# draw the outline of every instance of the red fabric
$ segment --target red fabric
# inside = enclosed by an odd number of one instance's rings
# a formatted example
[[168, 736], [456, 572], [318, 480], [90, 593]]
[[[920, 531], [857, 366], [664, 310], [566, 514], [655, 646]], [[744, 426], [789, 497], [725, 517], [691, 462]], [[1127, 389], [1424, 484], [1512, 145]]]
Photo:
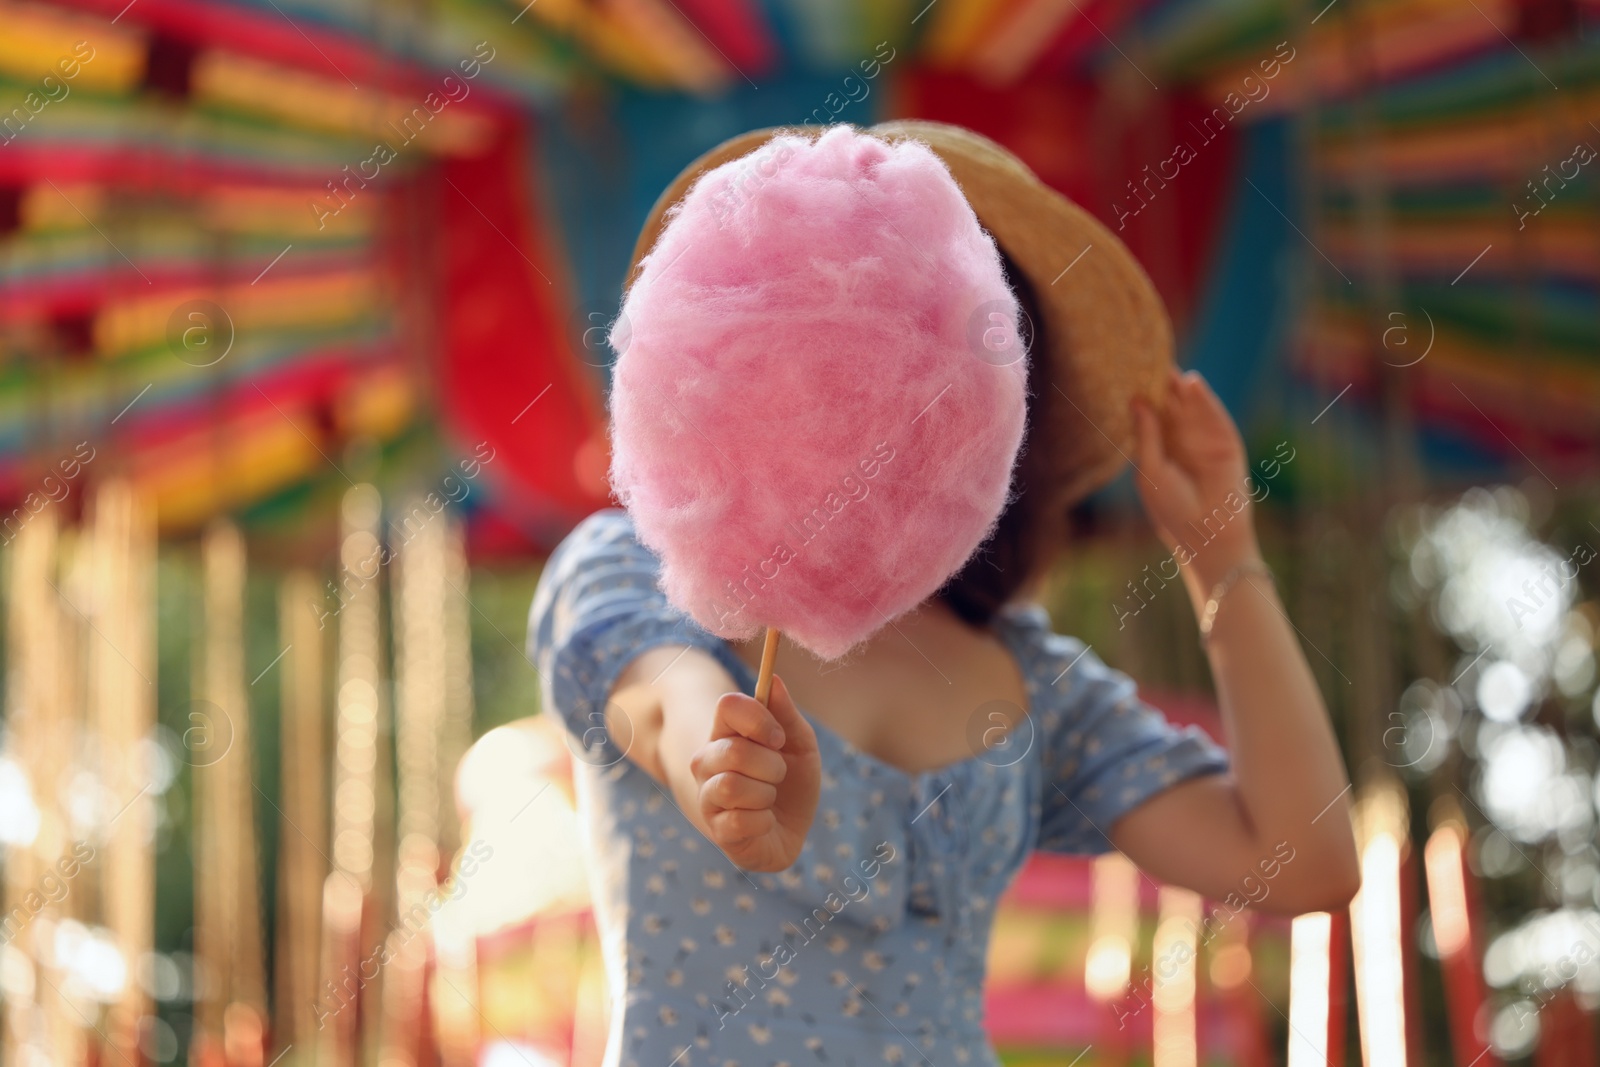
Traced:
[[1035, 69], [1045, 72], [1068, 69], [1090, 51], [1104, 46], [1107, 38], [1116, 39], [1121, 28], [1142, 9], [1149, 6], [1149, 0], [1089, 0], [1078, 5], [1079, 10], [1067, 18], [1062, 28], [1040, 56]]
[[497, 456], [486, 472], [494, 508], [529, 535], [538, 547], [549, 549], [583, 516], [606, 503], [604, 431], [597, 385], [570, 350], [561, 309], [566, 306], [562, 273], [524, 194], [532, 187], [524, 128], [507, 124], [499, 141], [485, 156], [446, 162], [437, 186], [444, 257], [444, 343], [440, 370], [444, 419], [457, 440], [471, 447], [486, 441]]
[[775, 64], [777, 47], [761, 10], [747, 0], [675, 0], [674, 6], [700, 30], [715, 49], [741, 73], [752, 78], [769, 70]]
[[1467, 937], [1465, 943], [1452, 954], [1441, 959], [1440, 964], [1452, 1047], [1456, 1065], [1476, 1064], [1480, 1067], [1500, 1067], [1502, 1061], [1484, 1041], [1479, 1032], [1480, 1022], [1492, 1008], [1480, 968], [1483, 936], [1483, 924], [1478, 884], [1469, 864], [1464, 846], [1456, 854], [1467, 902]]
[[[1222, 206], [1234, 184], [1238, 133], [1229, 125], [1207, 142], [1190, 126], [1211, 109], [1194, 97], [1177, 91], [1151, 92], [1141, 110], [1118, 112], [1095, 84], [1034, 76], [1004, 88], [987, 87], [961, 75], [916, 69], [907, 75], [892, 106], [896, 115], [957, 123], [986, 135], [1018, 155], [1039, 177], [1096, 216], [1124, 240], [1150, 273], [1180, 330], [1195, 304], [1197, 288], [1222, 230]], [[1126, 185], [1169, 158], [1180, 141], [1190, 144], [1196, 154], [1119, 233], [1117, 206], [1134, 202]], [[1063, 249], [1063, 267], [1080, 250]]]
[[1588, 1067], [1596, 1063], [1596, 1045], [1591, 1015], [1580, 1006], [1569, 988], [1562, 988], [1539, 1011], [1541, 1036], [1534, 1058], [1535, 1067]]
[[1351, 962], [1351, 929], [1348, 908], [1332, 913], [1329, 953], [1328, 1032], [1327, 1041], [1328, 1067], [1339, 1067], [1345, 1063], [1346, 1039], [1349, 1005], [1348, 981]]
[[236, 183], [275, 189], [306, 188], [308, 200], [325, 193], [323, 185], [337, 169], [325, 160], [303, 160], [281, 157], [268, 161], [222, 154], [187, 154], [176, 167], [172, 155], [156, 151], [136, 140], [67, 143], [26, 132], [0, 152], [0, 184], [21, 185], [48, 179], [61, 183], [98, 182], [116, 184], [119, 188], [135, 191], [161, 190], [188, 197], [225, 184]]

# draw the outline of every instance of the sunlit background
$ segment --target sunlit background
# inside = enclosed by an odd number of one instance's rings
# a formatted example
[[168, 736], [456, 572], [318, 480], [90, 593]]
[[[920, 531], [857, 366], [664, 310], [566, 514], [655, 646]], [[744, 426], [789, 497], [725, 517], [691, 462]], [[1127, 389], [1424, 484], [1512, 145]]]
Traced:
[[[0, 1060], [7, 1064], [596, 1065], [602, 1056], [608, 1001], [578, 844], [567, 739], [540, 715], [538, 681], [520, 649], [540, 560], [580, 518], [605, 504], [607, 344], [634, 238], [655, 195], [696, 154], [749, 127], [917, 116], [962, 123], [993, 137], [1121, 234], [1170, 305], [1184, 364], [1204, 371], [1246, 430], [1266, 549], [1353, 768], [1364, 885], [1349, 913], [1269, 920], [1239, 906], [1155, 884], [1121, 859], [1036, 858], [1002, 905], [991, 955], [989, 1026], [1007, 1064], [1593, 1065], [1600, 994], [1600, 698], [1596, 692], [1600, 525], [1600, 58], [1594, 0], [671, 0], [0, 0], [0, 573], [4, 573], [4, 731], [0, 751]], [[1058, 628], [1079, 634], [1176, 720], [1221, 730], [1190, 609], [1122, 481], [1077, 510], [1074, 549], [1049, 590]]]

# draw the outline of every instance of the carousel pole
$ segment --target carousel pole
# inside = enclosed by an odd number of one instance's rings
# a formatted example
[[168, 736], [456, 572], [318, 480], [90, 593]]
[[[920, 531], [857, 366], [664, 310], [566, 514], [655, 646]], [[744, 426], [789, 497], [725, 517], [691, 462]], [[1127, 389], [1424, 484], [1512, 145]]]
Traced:
[[[1296, 917], [1291, 924], [1288, 1067], [1343, 1067], [1347, 1009], [1347, 969], [1350, 951], [1349, 912], [1313, 912]], [[1348, 539], [1331, 495], [1313, 484], [1295, 521], [1296, 557], [1303, 562], [1292, 586], [1296, 618], [1303, 620], [1309, 645], [1338, 654], [1354, 624], [1338, 614], [1346, 606], [1337, 548]], [[1310, 245], [1322, 248], [1321, 103], [1317, 74], [1324, 47], [1315, 41], [1309, 0], [1298, 0], [1289, 7], [1292, 37], [1307, 51], [1306, 65], [1293, 69], [1298, 100], [1291, 123], [1291, 159], [1303, 161], [1291, 174], [1298, 211]], [[1323, 286], [1331, 283], [1319, 257], [1303, 253], [1290, 292], [1300, 325], [1292, 336], [1292, 359], [1314, 360], [1319, 346], [1315, 332], [1329, 314]], [[1359, 708], [1332, 664], [1320, 655], [1308, 658], [1337, 725], [1343, 725], [1347, 751], [1358, 751]], [[1338, 429], [1342, 413], [1329, 409], [1313, 417], [1305, 437], [1319, 455], [1339, 455]], [[1327, 392], [1331, 401], [1344, 386], [1335, 381]]]
[[[420, 1046], [432, 1037], [424, 1016], [424, 983], [431, 927], [430, 898], [438, 886], [440, 797], [439, 742], [447, 698], [446, 568], [447, 516], [431, 514], [423, 502], [415, 499], [403, 510], [405, 537], [399, 554], [393, 603], [395, 640], [398, 863], [396, 873], [397, 924], [390, 935], [392, 953], [384, 988], [383, 1061], [396, 1067], [415, 1067]], [[412, 516], [423, 516], [414, 530], [410, 525]]]
[[462, 524], [452, 521], [446, 528], [444, 555], [445, 686], [446, 690], [437, 759], [439, 844], [443, 856], [452, 855], [464, 844], [453, 787], [456, 770], [473, 740], [474, 699], [471, 642], [471, 609], [468, 599], [470, 575], [466, 551], [466, 535]]
[[191, 731], [203, 731], [190, 754], [195, 763], [195, 813], [199, 839], [196, 850], [196, 957], [203, 977], [197, 983], [198, 1025], [207, 1039], [207, 1053], [232, 1067], [262, 1067], [266, 1010], [252, 771], [253, 755], [245, 680], [243, 637], [246, 566], [244, 538], [233, 524], [219, 519], [208, 527], [201, 542], [204, 600], [200, 686], [201, 699], [191, 716]]
[[1376, 779], [1364, 789], [1357, 805], [1357, 836], [1362, 878], [1361, 888], [1349, 908], [1362, 1062], [1373, 1067], [1403, 1067], [1409, 1060], [1416, 1019], [1407, 991], [1405, 949], [1410, 930], [1404, 905], [1402, 883], [1409, 844], [1408, 813], [1403, 788], [1393, 779]]
[[[56, 589], [60, 642], [56, 668], [56, 706], [59, 716], [51, 731], [50, 752], [42, 754], [40, 798], [57, 810], [52, 821], [57, 830], [43, 841], [45, 849], [41, 856], [53, 867], [73, 848], [74, 822], [60, 797], [80, 768], [78, 754], [86, 739], [86, 707], [85, 664], [92, 630], [78, 605], [84, 601], [85, 565], [91, 555], [80, 530], [64, 523], [58, 544], [59, 571]], [[89, 926], [95, 913], [95, 878], [85, 878], [52, 909], [51, 920], [34, 926], [41, 963], [37, 977], [45, 986], [44, 1001], [51, 1008], [54, 1052], [61, 1063], [87, 1062], [95, 1048], [88, 1035], [97, 1031], [98, 1005], [87, 999], [80, 983], [73, 983], [69, 961], [60, 957], [50, 933], [67, 920]]]
[[317, 984], [320, 959], [321, 902], [327, 872], [327, 786], [323, 636], [315, 608], [321, 599], [317, 581], [309, 571], [295, 570], [285, 576], [280, 586], [279, 607], [280, 638], [289, 648], [283, 667], [281, 736], [282, 800], [274, 1026], [275, 1055], [281, 1056], [296, 1048], [295, 1063], [312, 1064], [317, 1040]]
[[1342, 1067], [1345, 1063], [1346, 969], [1349, 921], [1347, 912], [1316, 912], [1299, 915], [1291, 923], [1290, 999], [1287, 1067]]
[[1501, 1061], [1478, 1031], [1478, 1021], [1485, 1017], [1489, 1000], [1480, 965], [1482, 935], [1473, 877], [1467, 858], [1468, 834], [1466, 819], [1451, 796], [1440, 796], [1432, 808], [1433, 828], [1424, 850], [1432, 930], [1441, 968], [1454, 1061], [1460, 1067], [1499, 1067]]
[[[1399, 696], [1392, 606], [1388, 591], [1389, 562], [1385, 538], [1359, 538], [1355, 549], [1356, 580], [1350, 583], [1353, 614], [1365, 623], [1352, 629], [1352, 670], [1357, 712], [1358, 837], [1363, 877], [1361, 890], [1351, 905], [1352, 955], [1364, 1062], [1401, 1066], [1425, 1058], [1422, 1027], [1406, 1024], [1417, 1015], [1414, 947], [1406, 932], [1417, 900], [1409, 831], [1409, 801], [1394, 764], [1382, 759], [1382, 727]], [[1395, 314], [1407, 314], [1392, 248], [1392, 212], [1375, 101], [1376, 71], [1368, 2], [1355, 2], [1343, 12], [1341, 42], [1353, 85], [1351, 103], [1357, 236], [1362, 271], [1360, 288], [1380, 415], [1379, 490], [1358, 511], [1359, 529], [1382, 531], [1393, 508], [1418, 496], [1420, 480], [1411, 412], [1415, 375], [1407, 365], [1386, 359], [1383, 340]]]
[[1162, 885], [1158, 893], [1158, 920], [1152, 946], [1152, 956], [1155, 979], [1151, 994], [1152, 1016], [1152, 1067], [1200, 1067], [1198, 1016], [1198, 977], [1199, 935], [1204, 903], [1199, 895], [1189, 890]]
[[[446, 693], [437, 764], [440, 809], [439, 820], [441, 856], [454, 856], [466, 842], [453, 788], [457, 769], [472, 740], [473, 700], [469, 590], [470, 576], [466, 554], [465, 531], [457, 523], [447, 525], [444, 558], [445, 687]], [[457, 903], [446, 903], [433, 924], [434, 970], [427, 994], [435, 1044], [442, 1067], [468, 1067], [476, 1062], [482, 1038], [475, 935], [466, 909]]]
[[[1090, 922], [1090, 942], [1086, 953], [1084, 985], [1089, 1000], [1100, 1007], [1101, 1031], [1095, 1042], [1103, 1067], [1112, 1067], [1129, 1062], [1133, 1040], [1126, 1021], [1136, 1013], [1118, 1007], [1128, 993], [1133, 975], [1132, 966], [1139, 945], [1139, 870], [1123, 854], [1113, 851], [1093, 859]], [[1140, 1008], [1144, 1005], [1143, 993], [1137, 993]]]
[[382, 645], [379, 584], [384, 552], [378, 536], [382, 502], [375, 487], [364, 483], [347, 490], [341, 503], [342, 529], [340, 582], [334, 591], [338, 604], [338, 651], [334, 751], [333, 869], [324, 885], [324, 946], [319, 1021], [323, 1033], [318, 1067], [353, 1067], [361, 1053], [362, 1017], [374, 1020], [378, 974], [363, 965], [363, 933], [371, 917], [382, 709]]
[[3, 933], [8, 946], [20, 952], [28, 981], [8, 990], [3, 1000], [5, 1025], [0, 1042], [0, 1057], [6, 1063], [59, 1062], [62, 1006], [60, 994], [43, 973], [47, 964], [35, 937], [43, 920], [47, 928], [57, 909], [48, 899], [37, 909], [41, 876], [56, 862], [65, 840], [65, 828], [56, 802], [58, 782], [54, 762], [62, 749], [60, 729], [64, 721], [60, 685], [65, 625], [54, 583], [59, 535], [53, 509], [45, 509], [16, 532], [9, 554], [6, 697], [7, 703], [8, 755], [25, 781], [32, 807], [30, 825], [18, 826], [5, 848]]
[[[107, 828], [101, 897], [104, 920], [129, 968], [154, 949], [155, 873], [153, 810], [143, 769], [133, 761], [155, 728], [154, 585], [155, 537], [151, 516], [126, 480], [104, 483], [95, 496], [92, 535], [98, 639], [89, 643], [89, 680], [95, 730], [102, 748], [101, 779], [118, 807]], [[142, 1021], [151, 1011], [150, 999], [140, 982], [128, 981], [111, 1009], [105, 1030], [108, 1061], [137, 1062]]]

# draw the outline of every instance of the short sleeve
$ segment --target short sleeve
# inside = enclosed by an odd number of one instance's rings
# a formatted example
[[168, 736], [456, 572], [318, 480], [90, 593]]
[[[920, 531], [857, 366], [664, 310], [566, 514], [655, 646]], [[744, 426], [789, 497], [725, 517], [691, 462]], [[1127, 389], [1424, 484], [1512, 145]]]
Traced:
[[[596, 768], [611, 768], [626, 757], [629, 739], [611, 737], [605, 722], [605, 702], [620, 673], [644, 650], [678, 644], [710, 653], [734, 679], [747, 679], [748, 670], [727, 645], [670, 605], [656, 583], [660, 561], [637, 540], [627, 513], [609, 509], [586, 518], [552, 553], [536, 589], [529, 622], [528, 655], [540, 673], [544, 705], [565, 723], [574, 757]], [[850, 897], [849, 920], [873, 930], [889, 929], [904, 916], [910, 859], [903, 818], [910, 799], [903, 784], [880, 778], [872, 768], [844, 777], [825, 767], [823, 802], [797, 862], [785, 872], [750, 874], [754, 882], [801, 903], [808, 912], [825, 906], [840, 888], [855, 884], [857, 871], [872, 884], [870, 894]]]
[[559, 715], [574, 740], [574, 755], [595, 766], [611, 766], [624, 756], [630, 739], [611, 739], [605, 727], [605, 703], [618, 677], [639, 654], [655, 646], [680, 645], [707, 650], [733, 672], [728, 647], [668, 604], [657, 583], [659, 560], [637, 540], [627, 513], [614, 509], [595, 513], [578, 525], [550, 556], [536, 590], [530, 614], [526, 653], [540, 674], [544, 708]]
[[1138, 696], [1136, 684], [1128, 675], [1108, 667], [1080, 640], [1051, 632], [1044, 609], [1032, 606], [1019, 621], [1028, 631], [1035, 655], [1032, 672], [1041, 750], [1041, 825], [1036, 847], [1044, 851], [1073, 854], [1100, 854], [1114, 849], [1107, 835], [1115, 821], [1156, 795], [1187, 779], [1229, 770], [1228, 754], [1196, 726], [1176, 727]]

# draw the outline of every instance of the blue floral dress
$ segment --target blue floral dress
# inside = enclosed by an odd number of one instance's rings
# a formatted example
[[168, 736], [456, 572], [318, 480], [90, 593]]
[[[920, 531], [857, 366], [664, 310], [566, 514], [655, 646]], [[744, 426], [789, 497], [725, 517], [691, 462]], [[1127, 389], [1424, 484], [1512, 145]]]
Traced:
[[1137, 697], [1132, 680], [1102, 664], [1080, 641], [1053, 633], [1042, 607], [1007, 608], [992, 624], [1026, 677], [1030, 713], [1003, 743], [948, 767], [912, 776], [863, 752], [813, 718], [824, 768], [819, 809], [798, 863], [780, 874], [744, 873], [697, 831], [667, 791], [625, 757], [630, 738], [612, 736], [605, 726], [605, 700], [622, 670], [644, 650], [663, 645], [704, 649], [750, 693], [755, 679], [730, 646], [670, 607], [656, 585], [657, 559], [637, 541], [625, 512], [600, 511], [581, 524], [550, 557], [532, 604], [528, 652], [541, 676], [544, 704], [567, 725], [594, 886], [596, 915], [613, 998], [607, 1067], [777, 1067], [781, 1065], [998, 1064], [983, 1025], [984, 959], [996, 902], [1032, 850], [1092, 855], [1112, 849], [1105, 832], [1120, 816], [1182, 779], [1226, 770], [1227, 756], [1197, 728], [1176, 729]]

